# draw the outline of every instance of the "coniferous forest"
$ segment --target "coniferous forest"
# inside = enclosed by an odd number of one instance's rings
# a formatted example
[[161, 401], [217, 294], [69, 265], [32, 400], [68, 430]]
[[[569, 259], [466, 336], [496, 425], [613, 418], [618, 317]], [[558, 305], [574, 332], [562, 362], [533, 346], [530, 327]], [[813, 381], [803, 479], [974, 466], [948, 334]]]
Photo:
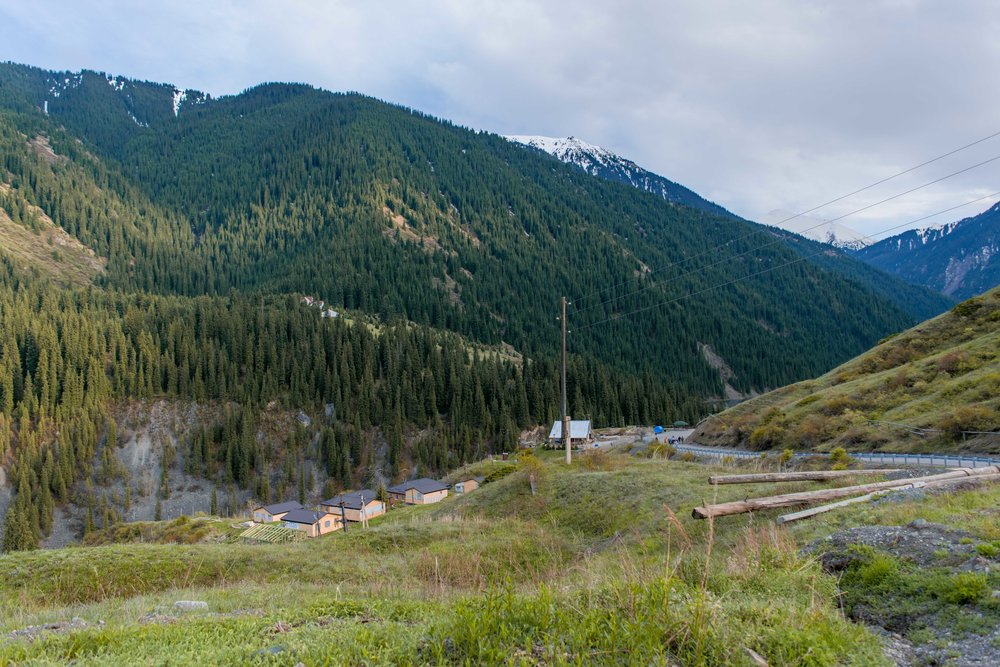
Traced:
[[[570, 412], [602, 426], [700, 418], [706, 397], [723, 395], [722, 379], [700, 351], [707, 345], [733, 369], [729, 384], [742, 391], [763, 390], [818, 374], [948, 304], [928, 291], [886, 281], [877, 289], [842, 267], [794, 261], [802, 252], [749, 223], [672, 204], [622, 184], [603, 182], [491, 134], [472, 131], [360, 95], [334, 94], [299, 85], [267, 84], [224, 99], [90, 72], [70, 75], [5, 63], [0, 68], [0, 452], [13, 495], [5, 521], [5, 549], [34, 547], [49, 532], [55, 507], [68, 503], [87, 508], [87, 526], [119, 521], [124, 498], [97, 506], [92, 486], [121, 477], [113, 457], [119, 434], [112, 407], [126, 402], [165, 399], [222, 405], [221, 418], [196, 429], [177, 450], [187, 473], [270, 500], [288, 491], [286, 471], [308, 458], [326, 474], [331, 490], [351, 487], [384, 440], [384, 473], [397, 480], [414, 466], [436, 472], [515, 446], [521, 431], [554, 420], [558, 409], [559, 298], [570, 297]], [[269, 404], [318, 418], [272, 443], [256, 423]], [[321, 298], [342, 317], [327, 318], [301, 301], [304, 294]]]

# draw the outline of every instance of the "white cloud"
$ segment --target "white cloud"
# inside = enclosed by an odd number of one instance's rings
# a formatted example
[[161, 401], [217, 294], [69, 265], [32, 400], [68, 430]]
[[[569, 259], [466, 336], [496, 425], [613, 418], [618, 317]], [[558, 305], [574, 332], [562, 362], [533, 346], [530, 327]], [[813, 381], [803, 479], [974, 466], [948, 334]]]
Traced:
[[[352, 1], [181, 0], [142, 6], [119, 1], [0, 0], [0, 40], [9, 59], [50, 68], [89, 68], [228, 94], [269, 79], [303, 81], [334, 90], [356, 90], [470, 125], [503, 133], [575, 135], [619, 152], [750, 218], [774, 209], [803, 210], [999, 129], [994, 73], [1000, 64], [1000, 14], [988, 3], [962, 0], [946, 3], [915, 0], [808, 2], [793, 0], [686, 2], [580, 0], [538, 3], [524, 0]], [[1000, 162], [844, 220], [868, 234], [1000, 188]], [[1000, 153], [998, 139], [817, 213], [830, 218]]]

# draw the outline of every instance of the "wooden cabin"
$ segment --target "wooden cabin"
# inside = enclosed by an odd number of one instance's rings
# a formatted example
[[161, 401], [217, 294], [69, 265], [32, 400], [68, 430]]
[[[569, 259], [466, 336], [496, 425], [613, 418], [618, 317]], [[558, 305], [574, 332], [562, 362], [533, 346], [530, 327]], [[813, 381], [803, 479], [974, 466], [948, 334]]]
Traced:
[[361, 489], [363, 490], [338, 495], [322, 502], [320, 509], [336, 515], [350, 522], [360, 522], [383, 515], [386, 511], [385, 504], [378, 499], [376, 492], [370, 489]]
[[403, 502], [407, 504], [429, 504], [439, 502], [447, 497], [449, 486], [443, 483], [429, 478], [414, 479], [391, 487], [387, 490], [391, 501], [396, 502]]
[[295, 510], [303, 509], [302, 505], [295, 501], [279, 503], [257, 507], [253, 510], [253, 520], [257, 523], [266, 523], [279, 521], [289, 512]]
[[315, 537], [341, 529], [343, 525], [342, 519], [338, 516], [326, 511], [316, 511], [301, 509], [288, 511], [281, 519], [282, 526], [289, 529], [302, 531], [309, 537]]
[[[594, 438], [590, 420], [571, 420], [570, 425], [570, 434], [571, 446], [577, 448], [585, 448], [590, 446], [593, 442]], [[549, 435], [549, 444], [553, 447], [558, 447], [563, 445], [562, 437], [562, 422], [558, 420], [554, 422]]]

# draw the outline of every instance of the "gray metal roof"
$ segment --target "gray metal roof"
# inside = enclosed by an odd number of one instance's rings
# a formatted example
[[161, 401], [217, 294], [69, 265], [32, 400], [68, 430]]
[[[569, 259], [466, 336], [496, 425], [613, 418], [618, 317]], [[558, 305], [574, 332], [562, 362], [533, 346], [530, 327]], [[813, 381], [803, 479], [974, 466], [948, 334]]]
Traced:
[[361, 499], [363, 495], [365, 506], [374, 501], [378, 501], [377, 493], [370, 489], [362, 489], [362, 490], [341, 494], [322, 502], [321, 505], [335, 508], [339, 508], [341, 504], [348, 509], [355, 509], [360, 510], [362, 506]]
[[319, 512], [302, 509], [296, 509], [289, 512], [282, 517], [281, 521], [312, 525], [320, 521], [328, 512]]
[[290, 510], [302, 509], [303, 506], [299, 503], [295, 501], [290, 501], [263, 506], [257, 509], [263, 509], [272, 515], [292, 511]]
[[[583, 439], [591, 437], [591, 420], [570, 420], [570, 435], [571, 439]], [[548, 437], [551, 439], [562, 439], [562, 425], [561, 421], [555, 421]]]
[[407, 490], [414, 489], [424, 494], [449, 489], [448, 485], [433, 479], [427, 478], [420, 478], [413, 480], [407, 481], [389, 488], [388, 491], [397, 494], [405, 494]]

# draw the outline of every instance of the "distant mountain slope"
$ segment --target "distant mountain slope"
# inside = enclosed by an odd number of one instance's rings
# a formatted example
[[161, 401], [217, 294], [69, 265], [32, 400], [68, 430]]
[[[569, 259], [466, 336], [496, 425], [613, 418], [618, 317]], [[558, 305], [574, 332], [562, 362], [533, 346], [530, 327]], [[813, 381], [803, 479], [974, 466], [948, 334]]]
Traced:
[[957, 298], [967, 298], [1000, 284], [1000, 202], [982, 213], [941, 227], [909, 231], [883, 240], [859, 251], [856, 256], [875, 267], [895, 274], [913, 283], [923, 285]]
[[574, 137], [560, 138], [536, 136], [508, 135], [507, 139], [536, 149], [551, 155], [564, 162], [575, 166], [592, 175], [611, 181], [622, 182], [651, 193], [671, 202], [693, 207], [713, 214], [737, 217], [726, 209], [702, 197], [693, 191], [664, 177], [640, 167], [636, 163], [599, 146], [593, 145]]
[[816, 241], [822, 242], [843, 249], [858, 250], [871, 244], [874, 241], [841, 222], [833, 222], [807, 215], [800, 215], [784, 210], [774, 210], [765, 215], [759, 222], [764, 224], [778, 227]]
[[[756, 449], [780, 448], [828, 450], [836, 445], [856, 450], [923, 451], [976, 451], [1000, 454], [1000, 287], [959, 304], [950, 311], [891, 338], [815, 380], [790, 385], [740, 404], [702, 423], [692, 439], [704, 444], [750, 447]], [[998, 432], [994, 435], [977, 435], [971, 432]]]

